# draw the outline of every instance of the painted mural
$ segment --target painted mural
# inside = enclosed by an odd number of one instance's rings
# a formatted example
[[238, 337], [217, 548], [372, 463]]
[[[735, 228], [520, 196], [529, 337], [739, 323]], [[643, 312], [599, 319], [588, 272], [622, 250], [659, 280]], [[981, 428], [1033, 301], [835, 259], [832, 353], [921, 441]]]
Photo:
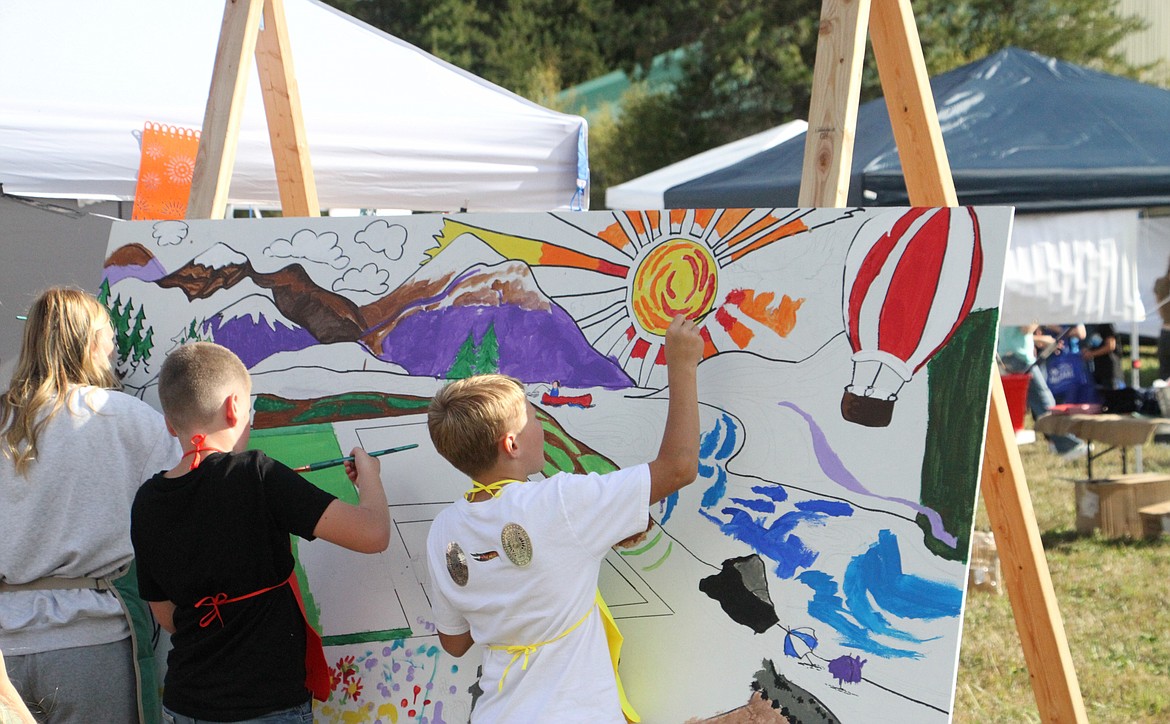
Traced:
[[[364, 557], [317, 541], [296, 546], [309, 613], [323, 634], [333, 679], [332, 698], [316, 707], [318, 722], [466, 722], [475, 703], [478, 648], [458, 659], [441, 651], [430, 615], [424, 545], [430, 519], [468, 485], [432, 448], [424, 425], [427, 400], [448, 380], [496, 370], [522, 379], [545, 427], [545, 471], [605, 471], [650, 460], [656, 453], [666, 409], [663, 333], [673, 314], [698, 319], [707, 350], [698, 370], [702, 421], [700, 477], [694, 484], [655, 506], [648, 535], [608, 556], [599, 586], [626, 639], [621, 668], [628, 695], [645, 722], [944, 722], [950, 720], [971, 533], [1011, 210], [1004, 208], [714, 210], [132, 222], [114, 225], [100, 294], [115, 320], [119, 365], [127, 390], [156, 405], [156, 374], [167, 351], [191, 339], [213, 340], [236, 351], [254, 377], [254, 444], [293, 467], [338, 456], [358, 444], [371, 451], [415, 443], [419, 447], [381, 459], [395, 532], [388, 552]], [[340, 467], [308, 474], [315, 483], [351, 500], [354, 494]]]

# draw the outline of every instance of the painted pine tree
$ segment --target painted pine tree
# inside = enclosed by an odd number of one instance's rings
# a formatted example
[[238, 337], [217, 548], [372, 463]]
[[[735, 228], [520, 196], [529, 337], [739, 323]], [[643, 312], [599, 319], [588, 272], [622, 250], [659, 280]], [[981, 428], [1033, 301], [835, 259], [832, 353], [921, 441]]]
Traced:
[[473, 333], [469, 333], [457, 352], [452, 364], [444, 376], [448, 379], [463, 379], [475, 375], [475, 363], [477, 352], [477, 346], [474, 340]]
[[488, 328], [476, 349], [473, 366], [473, 374], [485, 374], [499, 372], [499, 348], [498, 339], [494, 327], [494, 322]]

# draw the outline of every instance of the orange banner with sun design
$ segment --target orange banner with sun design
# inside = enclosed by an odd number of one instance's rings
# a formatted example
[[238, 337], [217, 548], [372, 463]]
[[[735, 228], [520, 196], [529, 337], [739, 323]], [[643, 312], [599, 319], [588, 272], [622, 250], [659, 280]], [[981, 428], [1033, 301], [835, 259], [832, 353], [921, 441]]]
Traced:
[[146, 122], [142, 135], [140, 168], [136, 188], [132, 219], [178, 220], [185, 218], [199, 140], [199, 131], [191, 129]]

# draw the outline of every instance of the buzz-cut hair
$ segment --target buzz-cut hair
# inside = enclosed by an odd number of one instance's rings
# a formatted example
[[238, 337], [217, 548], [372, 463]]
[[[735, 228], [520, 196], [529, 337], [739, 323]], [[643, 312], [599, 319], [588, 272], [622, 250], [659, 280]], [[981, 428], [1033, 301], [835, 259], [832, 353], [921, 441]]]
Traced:
[[239, 388], [250, 394], [251, 380], [247, 369], [235, 353], [223, 346], [209, 342], [195, 342], [181, 346], [169, 354], [162, 365], [159, 376], [159, 396], [164, 415], [173, 428], [183, 431], [196, 431], [214, 421], [226, 397]]
[[516, 378], [499, 374], [485, 374], [458, 380], [447, 385], [434, 396], [428, 407], [428, 430], [436, 450], [457, 469], [473, 478], [492, 467], [497, 461], [499, 449], [498, 444], [503, 437], [526, 419], [527, 403], [523, 383]]

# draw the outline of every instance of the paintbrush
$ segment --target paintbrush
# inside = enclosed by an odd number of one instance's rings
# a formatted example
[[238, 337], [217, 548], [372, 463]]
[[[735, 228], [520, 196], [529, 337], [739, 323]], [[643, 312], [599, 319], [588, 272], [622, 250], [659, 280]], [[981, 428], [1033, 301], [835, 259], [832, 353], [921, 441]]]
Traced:
[[[293, 471], [298, 473], [309, 472], [323, 469], [340, 465], [354, 460], [353, 455], [319, 462], [317, 462], [294, 468]], [[410, 444], [402, 446], [370, 452], [370, 456], [375, 457], [416, 448], [418, 444]]]

